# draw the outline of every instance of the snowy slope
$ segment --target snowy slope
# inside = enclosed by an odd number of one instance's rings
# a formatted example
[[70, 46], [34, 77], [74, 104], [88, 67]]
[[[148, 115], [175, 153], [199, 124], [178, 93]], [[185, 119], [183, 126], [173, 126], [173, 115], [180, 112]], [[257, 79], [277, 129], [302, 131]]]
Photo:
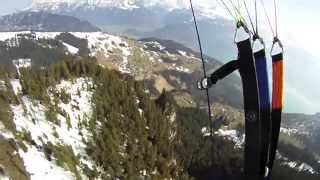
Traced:
[[[88, 157], [85, 150], [86, 145], [84, 141], [91, 137], [85, 127], [79, 128], [79, 121], [86, 122], [91, 115], [92, 107], [91, 103], [92, 91], [88, 91], [93, 87], [92, 80], [86, 78], [78, 78], [72, 82], [70, 81], [63, 81], [54, 87], [49, 88], [47, 92], [55, 92], [59, 93], [63, 90], [71, 95], [71, 99], [69, 103], [59, 102], [58, 107], [62, 109], [66, 114], [65, 116], [59, 115], [57, 117], [60, 121], [60, 126], [48, 120], [45, 114], [48, 108], [40, 104], [40, 102], [33, 100], [26, 96], [21, 97], [19, 105], [12, 105], [11, 108], [13, 115], [13, 121], [19, 133], [26, 133], [30, 135], [35, 144], [25, 144], [27, 151], [19, 148], [19, 153], [28, 172], [33, 180], [48, 179], [76, 179], [75, 175], [67, 169], [58, 166], [55, 161], [49, 161], [42, 149], [46, 144], [51, 143], [58, 146], [65, 145], [70, 146], [75, 156], [80, 157], [80, 163], [89, 167], [89, 168], [93, 168], [94, 164]], [[14, 91], [17, 95], [21, 94], [21, 86], [18, 79], [12, 79], [11, 84], [13, 85]], [[5, 137], [10, 138], [13, 136], [7, 133]], [[79, 172], [82, 172], [81, 166], [77, 167]], [[89, 179], [82, 174], [81, 174], [82, 179]], [[51, 94], [52, 104], [54, 100]]]

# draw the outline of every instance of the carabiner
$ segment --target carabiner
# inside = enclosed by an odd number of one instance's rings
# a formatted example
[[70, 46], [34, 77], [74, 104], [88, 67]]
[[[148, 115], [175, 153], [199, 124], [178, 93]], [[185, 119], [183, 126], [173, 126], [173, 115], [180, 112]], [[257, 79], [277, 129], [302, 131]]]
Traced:
[[[249, 38], [251, 38], [250, 32], [248, 28], [243, 22], [244, 21], [239, 20], [236, 25], [236, 28], [234, 38], [234, 43], [237, 43], [245, 40]], [[246, 37], [244, 36], [238, 39], [237, 40], [238, 34], [238, 33], [240, 29], [243, 29], [243, 33], [245, 33], [249, 36]]]
[[273, 52], [277, 44], [280, 48], [281, 50], [279, 53], [279, 54], [284, 52], [283, 44], [281, 42], [278, 37], [274, 37], [273, 43], [271, 49], [270, 53], [272, 57], [273, 53]]
[[255, 46], [257, 43], [255, 42], [259, 42], [262, 46], [261, 49], [265, 49], [265, 44], [263, 40], [259, 35], [255, 33], [253, 36], [253, 43], [252, 44], [253, 52], [258, 52], [256, 51], [255, 50]]

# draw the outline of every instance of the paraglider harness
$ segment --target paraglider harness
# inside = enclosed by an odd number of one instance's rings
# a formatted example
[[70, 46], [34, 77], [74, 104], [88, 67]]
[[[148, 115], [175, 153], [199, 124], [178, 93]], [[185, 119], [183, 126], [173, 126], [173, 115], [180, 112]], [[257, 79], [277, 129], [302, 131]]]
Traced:
[[[277, 148], [280, 130], [283, 100], [283, 47], [278, 37], [276, 2], [274, 1], [276, 25], [276, 32], [275, 34], [264, 5], [263, 0], [261, 2], [272, 32], [274, 37], [273, 44], [271, 49], [273, 77], [272, 82], [272, 98], [270, 98], [269, 89], [269, 82], [267, 60], [265, 50], [265, 45], [258, 32], [257, 2], [255, 0], [256, 28], [254, 26], [245, 1], [243, 1], [253, 29], [252, 38], [252, 44], [250, 31], [247, 27], [244, 19], [240, 13], [240, 8], [236, 8], [234, 4], [230, 1], [236, 11], [234, 15], [223, 0], [220, 0], [226, 9], [237, 21], [237, 26], [235, 36], [235, 41], [238, 51], [238, 58], [225, 64], [209, 76], [207, 76], [203, 56], [201, 42], [196, 19], [192, 3], [192, 0], [190, 0], [191, 8], [198, 41], [199, 44], [204, 76], [197, 84], [198, 88], [206, 91], [208, 106], [209, 120], [211, 123], [211, 136], [213, 136], [213, 121], [211, 118], [211, 108], [209, 88], [233, 72], [238, 70], [242, 79], [244, 103], [245, 123], [245, 142], [244, 165], [244, 176], [246, 180], [254, 180], [271, 179], [271, 174]], [[259, 42], [263, 47], [253, 52], [253, 47]], [[246, 38], [241, 39], [237, 38], [241, 32], [247, 34]], [[273, 53], [277, 45], [282, 51]]]

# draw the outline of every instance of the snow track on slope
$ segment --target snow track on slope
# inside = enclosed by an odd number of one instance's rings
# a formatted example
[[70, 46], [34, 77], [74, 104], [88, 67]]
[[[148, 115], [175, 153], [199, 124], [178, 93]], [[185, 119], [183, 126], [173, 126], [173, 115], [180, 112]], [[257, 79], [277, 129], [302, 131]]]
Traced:
[[[65, 117], [59, 114], [57, 117], [60, 122], [60, 126], [49, 121], [46, 116], [47, 107], [41, 105], [39, 101], [32, 100], [26, 96], [20, 98], [21, 103], [18, 105], [11, 105], [11, 109], [13, 113], [13, 120], [16, 126], [17, 131], [24, 134], [29, 134], [36, 145], [26, 144], [28, 150], [25, 152], [21, 149], [19, 149], [19, 153], [22, 158], [27, 170], [30, 174], [32, 179], [75, 179], [75, 176], [69, 171], [58, 166], [52, 161], [48, 161], [45, 157], [43, 150], [43, 146], [49, 142], [55, 145], [64, 145], [71, 146], [75, 156], [79, 157], [80, 162], [80, 166], [85, 164], [91, 169], [94, 165], [94, 164], [87, 155], [85, 151], [86, 146], [82, 139], [87, 140], [91, 137], [88, 131], [85, 127], [79, 127], [80, 122], [84, 123], [91, 117], [92, 109], [91, 99], [93, 94], [92, 89], [93, 83], [91, 79], [87, 78], [79, 78], [72, 81], [61, 81], [61, 83], [56, 86], [49, 88], [49, 90], [54, 90], [59, 93], [63, 90], [70, 95], [71, 99], [69, 103], [65, 104], [59, 100], [58, 107], [66, 112]], [[14, 82], [16, 87], [21, 87], [18, 80], [12, 80], [11, 83]], [[80, 167], [76, 166], [80, 172], [83, 179], [87, 179], [81, 172]], [[21, 88], [16, 88], [16, 94], [20, 94]], [[53, 96], [49, 94], [52, 100], [53, 102]], [[67, 117], [70, 121], [70, 123], [67, 122]]]
[[32, 146], [27, 146], [28, 148], [27, 152], [22, 151], [20, 148], [19, 153], [24, 162], [24, 164], [28, 173], [29, 173], [32, 180], [68, 180], [75, 179], [75, 178], [72, 173], [62, 168], [47, 160], [42, 152], [37, 149], [36, 147]]
[[63, 44], [67, 49], [69, 53], [73, 54], [73, 55], [78, 53], [79, 51], [79, 49], [71, 45], [64, 42], [63, 43]]
[[117, 36], [115, 36], [100, 32], [89, 33], [77, 32], [72, 32], [73, 35], [79, 38], [88, 40], [88, 46], [91, 51], [91, 56], [95, 56], [100, 52], [102, 52], [108, 58], [111, 51], [111, 54], [118, 49], [121, 53], [123, 61], [119, 66], [119, 70], [123, 73], [129, 73], [131, 72], [128, 66], [128, 57], [132, 55], [131, 50], [127, 42], [123, 39]]

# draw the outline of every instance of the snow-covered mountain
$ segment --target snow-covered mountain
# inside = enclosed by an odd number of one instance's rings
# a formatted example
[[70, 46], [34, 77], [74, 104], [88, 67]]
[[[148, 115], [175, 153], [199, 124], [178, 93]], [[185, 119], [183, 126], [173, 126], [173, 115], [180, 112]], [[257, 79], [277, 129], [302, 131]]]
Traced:
[[[147, 30], [159, 28], [171, 23], [189, 21], [191, 20], [189, 0], [109, 0], [38, 0], [34, 0], [31, 6], [26, 10], [39, 11], [46, 11], [48, 12], [74, 16], [88, 21], [105, 28], [105, 30], [119, 33], [130, 28], [136, 28], [140, 30]], [[214, 19], [217, 17], [225, 16], [225, 12], [216, 2], [212, 2], [211, 5], [206, 4], [201, 1], [195, 1], [195, 5], [196, 12], [199, 18], [206, 18]]]
[[[55, 10], [63, 6], [67, 6], [71, 8], [75, 8], [77, 7], [84, 6], [87, 8], [113, 8], [126, 9], [143, 8], [147, 8], [160, 7], [170, 11], [178, 9], [186, 9], [190, 8], [189, 0], [33, 0], [32, 4], [32, 8], [37, 9], [37, 8], [42, 9]], [[211, 6], [206, 3], [205, 5], [201, 0], [199, 1], [195, 1], [195, 7], [199, 8], [199, 10], [201, 6], [202, 11], [210, 9], [212, 10], [217, 5], [214, 1]]]
[[122, 1], [116, 0], [33, 0], [32, 5], [32, 7], [36, 9], [37, 8], [42, 9], [53, 10], [63, 6], [68, 6], [66, 7], [74, 8], [82, 6], [86, 6], [88, 8], [100, 7], [107, 8], [113, 8], [115, 7], [125, 9], [139, 8], [132, 1], [128, 0], [120, 0]]

